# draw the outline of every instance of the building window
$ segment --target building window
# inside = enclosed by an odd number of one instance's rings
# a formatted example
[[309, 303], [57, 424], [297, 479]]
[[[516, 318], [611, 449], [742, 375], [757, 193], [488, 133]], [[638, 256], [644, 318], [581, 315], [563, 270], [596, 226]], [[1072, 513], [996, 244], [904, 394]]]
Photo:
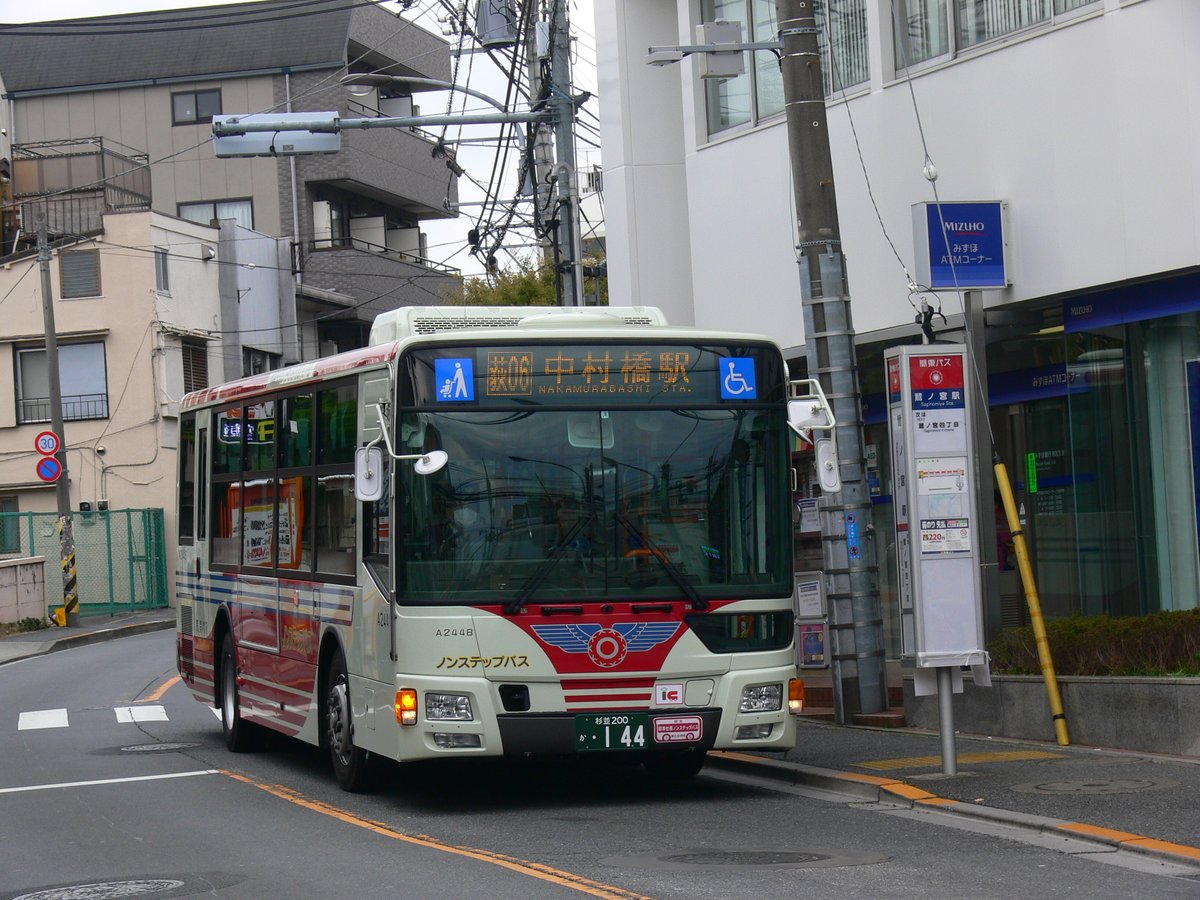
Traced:
[[17, 497], [0, 497], [0, 554], [19, 554], [21, 549], [20, 545], [19, 510]]
[[97, 250], [83, 250], [81, 251], [64, 251], [59, 255], [60, 268], [61, 294], [63, 299], [69, 299], [101, 296], [99, 254]]
[[178, 216], [185, 220], [205, 225], [213, 225], [221, 219], [234, 219], [240, 226], [253, 229], [253, 214], [252, 201], [248, 199], [237, 199], [236, 200], [210, 201], [182, 203], [177, 205]]
[[243, 347], [243, 378], [271, 371], [279, 367], [278, 355], [257, 349]]
[[167, 248], [159, 247], [154, 248], [154, 254], [156, 285], [156, 292], [160, 294], [165, 294], [170, 295], [168, 265], [169, 253]]
[[[708, 133], [715, 134], [742, 125], [751, 124], [782, 112], [784, 107], [783, 88], [778, 59], [774, 53], [759, 51], [746, 53], [746, 74], [732, 78], [706, 80], [705, 87]], [[867, 81], [869, 77], [866, 0], [825, 0], [816, 4], [817, 25], [821, 28], [818, 39], [827, 96]], [[741, 23], [743, 41], [765, 42], [776, 38], [778, 31], [774, 0], [702, 0], [701, 12], [704, 22], [723, 20]]]
[[894, 0], [894, 38], [897, 69], [945, 56], [1032, 26], [1050, 24], [1058, 17], [1094, 4], [1100, 0]]
[[173, 124], [178, 125], [205, 123], [211, 122], [214, 115], [222, 114], [220, 89], [209, 90], [191, 91], [172, 94]]
[[181, 347], [184, 393], [203, 389], [208, 386], [208, 350], [206, 342], [198, 341], [182, 340]]
[[[60, 344], [58, 352], [63, 419], [68, 421], [107, 418], [108, 404], [104, 343]], [[51, 418], [49, 379], [46, 350], [42, 347], [18, 350], [17, 367], [17, 403], [18, 421], [22, 423], [50, 422]]]

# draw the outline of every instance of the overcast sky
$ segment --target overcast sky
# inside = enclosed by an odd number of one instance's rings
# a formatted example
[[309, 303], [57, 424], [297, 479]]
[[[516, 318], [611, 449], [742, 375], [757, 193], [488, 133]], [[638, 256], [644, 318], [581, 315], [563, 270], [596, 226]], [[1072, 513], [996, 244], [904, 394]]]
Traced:
[[[223, 5], [244, 0], [44, 0], [40, 3], [23, 0], [0, 0], [0, 24], [88, 17], [161, 9]], [[474, 224], [470, 217], [478, 206], [465, 206], [462, 214], [455, 220], [423, 223], [422, 229], [427, 234], [430, 258], [462, 269], [465, 274], [477, 274], [483, 269], [466, 251], [466, 233]], [[595, 49], [593, 0], [570, 0], [572, 30], [577, 39], [574, 74], [576, 87], [595, 92]], [[486, 183], [491, 173], [494, 151], [490, 148], [464, 145], [458, 153], [459, 160], [476, 179]], [[497, 97], [504, 96], [504, 79], [498, 72], [486, 73], [479, 67], [471, 81], [471, 86]], [[580, 143], [576, 163], [580, 167], [600, 164], [599, 151]], [[459, 189], [460, 201], [477, 201], [483, 198], [484, 192], [460, 178]], [[445, 112], [445, 94], [427, 94], [424, 104], [427, 112]], [[502, 198], [510, 198], [515, 191], [515, 162], [510, 162], [511, 172], [505, 173], [504, 187], [500, 192]], [[417, 21], [428, 30], [438, 34], [440, 27], [436, 21], [426, 17]], [[587, 108], [594, 114], [598, 114], [597, 100], [591, 100]], [[420, 0], [418, 8], [430, 8], [436, 5], [426, 0]], [[597, 135], [584, 132], [586, 139], [599, 143]], [[584, 116], [594, 126], [597, 119]]]

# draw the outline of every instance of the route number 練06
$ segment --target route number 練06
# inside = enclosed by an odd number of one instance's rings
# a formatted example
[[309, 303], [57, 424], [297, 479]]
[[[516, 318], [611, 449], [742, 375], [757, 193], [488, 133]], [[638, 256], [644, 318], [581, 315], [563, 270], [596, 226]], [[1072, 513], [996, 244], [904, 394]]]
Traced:
[[649, 716], [644, 713], [598, 713], [576, 715], [577, 749], [582, 751], [646, 750], [649, 730]]

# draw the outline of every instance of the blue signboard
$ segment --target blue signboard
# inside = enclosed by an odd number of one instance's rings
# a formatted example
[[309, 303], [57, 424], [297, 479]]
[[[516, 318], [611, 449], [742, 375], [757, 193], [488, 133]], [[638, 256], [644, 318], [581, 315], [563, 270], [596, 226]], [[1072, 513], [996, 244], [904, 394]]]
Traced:
[[755, 399], [757, 390], [754, 357], [721, 357], [719, 363], [719, 373], [721, 381], [721, 398], [728, 400], [744, 400]]
[[435, 378], [437, 386], [437, 393], [436, 397], [438, 402], [470, 402], [475, 400], [474, 362], [470, 356], [461, 358], [440, 358], [435, 360]]
[[1005, 263], [1005, 245], [1003, 229], [1003, 204], [998, 201], [984, 202], [953, 202], [917, 204], [913, 209], [921, 277], [928, 273], [927, 287], [959, 289], [1003, 288], [1008, 285]]

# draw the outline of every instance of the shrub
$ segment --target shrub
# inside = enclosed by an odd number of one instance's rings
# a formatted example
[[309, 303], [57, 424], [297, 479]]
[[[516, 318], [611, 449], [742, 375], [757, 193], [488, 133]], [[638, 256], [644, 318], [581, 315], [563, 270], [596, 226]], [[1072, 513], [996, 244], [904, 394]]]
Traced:
[[[1059, 675], [1104, 676], [1157, 676], [1200, 675], [1200, 609], [1162, 612], [1140, 617], [1077, 616], [1048, 622], [1046, 628], [1055, 670]], [[1019, 628], [1005, 629], [1000, 639], [989, 646], [995, 671], [1004, 674], [1040, 674], [1041, 670], [1032, 625]]]

